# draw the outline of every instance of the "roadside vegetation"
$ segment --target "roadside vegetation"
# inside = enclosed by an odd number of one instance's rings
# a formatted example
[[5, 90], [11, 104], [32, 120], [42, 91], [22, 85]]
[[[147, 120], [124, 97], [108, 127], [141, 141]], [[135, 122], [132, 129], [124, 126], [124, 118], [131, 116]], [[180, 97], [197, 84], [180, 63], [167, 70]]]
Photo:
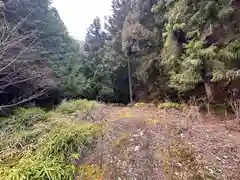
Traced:
[[94, 143], [96, 139], [100, 134], [101, 130], [101, 126], [97, 124], [87, 122], [83, 119], [71, 118], [71, 113], [78, 111], [84, 113], [93, 109], [98, 105], [94, 102], [90, 102], [86, 100], [78, 100], [74, 101], [64, 102], [54, 110], [47, 112], [39, 108], [32, 108], [26, 109], [18, 108], [12, 116], [1, 120], [0, 129], [1, 132], [0, 137], [1, 142], [0, 147], [0, 177], [4, 180], [16, 180], [39, 179], [59, 180], [62, 179], [73, 179], [76, 171], [76, 168], [82, 158], [90, 149], [94, 147]]

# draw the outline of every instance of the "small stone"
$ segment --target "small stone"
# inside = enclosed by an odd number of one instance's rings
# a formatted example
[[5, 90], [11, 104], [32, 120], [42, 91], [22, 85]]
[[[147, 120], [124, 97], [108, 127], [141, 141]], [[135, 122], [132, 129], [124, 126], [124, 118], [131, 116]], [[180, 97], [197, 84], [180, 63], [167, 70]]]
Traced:
[[76, 117], [77, 115], [77, 113], [72, 113], [71, 116]]
[[132, 137], [138, 137], [140, 135], [136, 134], [133, 134]]
[[134, 149], [135, 152], [139, 150], [140, 148], [140, 146], [136, 146]]
[[212, 175], [214, 172], [210, 167], [206, 167], [206, 168]]
[[177, 166], [181, 168], [182, 166], [182, 164], [181, 163], [177, 163]]
[[224, 160], [225, 159], [229, 158], [227, 156], [223, 156]]

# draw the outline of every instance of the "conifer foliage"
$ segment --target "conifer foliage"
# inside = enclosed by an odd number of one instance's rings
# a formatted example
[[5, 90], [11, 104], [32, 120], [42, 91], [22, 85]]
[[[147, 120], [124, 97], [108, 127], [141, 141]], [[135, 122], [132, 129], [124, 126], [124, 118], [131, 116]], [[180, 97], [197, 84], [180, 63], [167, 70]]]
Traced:
[[[134, 99], [160, 100], [165, 97], [175, 97], [179, 94], [200, 86], [205, 87], [208, 98], [212, 100], [215, 89], [214, 84], [238, 80], [239, 75], [240, 40], [239, 9], [239, 1], [215, 0], [203, 0], [199, 1], [185, 0], [112, 0], [112, 15], [105, 18], [105, 22], [101, 22], [100, 18], [96, 17], [90, 25], [87, 31], [85, 41], [78, 41], [70, 37], [55, 8], [51, 6], [51, 2], [47, 0], [42, 1], [36, 0], [12, 1], [1, 1], [1, 68], [0, 101], [3, 107], [19, 105], [40, 97], [52, 96], [54, 92], [58, 92], [58, 98], [85, 98], [111, 102], [120, 102], [125, 103], [129, 102], [128, 87], [128, 63], [131, 62], [133, 94]], [[20, 93], [16, 93], [18, 89]]]

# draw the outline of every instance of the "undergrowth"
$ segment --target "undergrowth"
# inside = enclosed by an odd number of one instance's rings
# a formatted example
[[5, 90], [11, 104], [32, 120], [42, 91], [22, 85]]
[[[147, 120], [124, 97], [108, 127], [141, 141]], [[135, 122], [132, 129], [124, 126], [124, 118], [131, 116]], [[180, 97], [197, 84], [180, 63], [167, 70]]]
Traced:
[[158, 108], [163, 109], [176, 109], [181, 110], [187, 107], [187, 105], [186, 104], [182, 104], [171, 102], [164, 102], [166, 103], [162, 103], [158, 105]]
[[57, 107], [55, 111], [58, 112], [65, 114], [69, 114], [73, 113], [77, 111], [86, 112], [89, 110], [91, 110], [97, 106], [97, 103], [95, 101], [81, 100], [73, 100], [69, 101], [64, 101]]
[[[86, 152], [94, 145], [94, 141], [99, 135], [101, 131], [101, 126], [81, 120], [74, 120], [65, 115], [67, 113], [71, 113], [75, 111], [85, 112], [90, 110], [95, 107], [96, 102], [89, 102], [85, 100], [78, 100], [76, 101], [64, 102], [55, 109], [57, 110], [46, 113], [40, 108], [22, 109], [18, 109], [14, 115], [1, 121], [0, 128], [0, 138], [1, 142], [0, 147], [0, 179], [7, 180], [25, 180], [29, 179], [60, 180], [69, 180], [73, 179], [76, 172], [77, 165]], [[73, 158], [73, 156], [78, 158]]]
[[97, 165], [81, 165], [78, 170], [79, 177], [78, 175], [77, 180], [94, 180], [92, 179], [97, 180], [103, 180], [104, 173], [102, 169]]
[[176, 142], [170, 146], [170, 152], [166, 152], [164, 156], [165, 157], [164, 162], [164, 170], [166, 179], [173, 180], [217, 180], [216, 176], [213, 171], [209, 171], [209, 167], [208, 167], [204, 164], [199, 162], [198, 160], [198, 156], [192, 149], [189, 145], [185, 145], [184, 143]]

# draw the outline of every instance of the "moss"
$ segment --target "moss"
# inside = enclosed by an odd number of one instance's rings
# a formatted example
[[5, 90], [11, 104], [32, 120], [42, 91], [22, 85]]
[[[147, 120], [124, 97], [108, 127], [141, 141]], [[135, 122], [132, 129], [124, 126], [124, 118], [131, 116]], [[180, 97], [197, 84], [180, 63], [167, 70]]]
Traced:
[[150, 119], [145, 120], [145, 124], [150, 126], [154, 126], [158, 124], [160, 122], [158, 120], [154, 118], [150, 118]]
[[79, 174], [77, 178], [77, 180], [103, 180], [104, 172], [98, 165], [93, 164], [91, 165], [81, 165], [78, 169], [78, 174]]

